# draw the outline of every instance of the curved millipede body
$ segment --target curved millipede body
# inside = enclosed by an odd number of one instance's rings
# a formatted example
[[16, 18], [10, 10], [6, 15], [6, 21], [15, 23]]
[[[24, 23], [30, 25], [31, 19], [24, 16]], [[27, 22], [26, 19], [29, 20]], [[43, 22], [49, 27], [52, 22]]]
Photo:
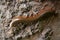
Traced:
[[20, 22], [25, 22], [23, 21], [28, 22], [30, 22], [36, 20], [41, 17], [41, 16], [47, 12], [51, 12], [55, 11], [55, 8], [52, 6], [47, 5], [42, 9], [40, 9], [38, 13], [34, 15], [33, 13], [34, 12], [30, 11], [33, 15], [31, 16], [26, 16], [28, 17], [24, 16], [17, 16], [13, 18], [11, 24], [10, 22], [10, 27], [12, 27], [14, 23], [19, 21]]

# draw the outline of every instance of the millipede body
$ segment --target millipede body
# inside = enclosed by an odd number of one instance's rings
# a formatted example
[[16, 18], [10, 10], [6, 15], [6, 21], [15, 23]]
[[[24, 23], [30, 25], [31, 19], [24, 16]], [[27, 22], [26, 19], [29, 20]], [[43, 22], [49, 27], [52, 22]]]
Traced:
[[[40, 9], [39, 9], [38, 13], [34, 14], [31, 9], [29, 12], [32, 12], [30, 13], [31, 15], [32, 16], [27, 15], [29, 16], [22, 15], [24, 16], [16, 16], [13, 18], [11, 24], [10, 22], [10, 26], [11, 28], [14, 23], [19, 21], [20, 22], [29, 22], [34, 21], [38, 19], [44, 14], [48, 12], [52, 12], [56, 10], [55, 9], [54, 6], [50, 6], [49, 4], [47, 5], [45, 5], [44, 8]], [[44, 5], [44, 4], [43, 3], [43, 5]]]

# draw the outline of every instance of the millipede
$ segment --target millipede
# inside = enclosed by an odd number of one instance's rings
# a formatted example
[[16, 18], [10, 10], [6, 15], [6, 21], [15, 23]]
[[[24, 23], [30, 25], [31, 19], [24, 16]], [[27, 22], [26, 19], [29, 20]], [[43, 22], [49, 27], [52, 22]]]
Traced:
[[14, 23], [17, 22], [25, 22], [23, 21], [28, 22], [30, 22], [38, 19], [43, 15], [48, 12], [52, 12], [55, 11], [55, 8], [52, 3], [52, 6], [50, 2], [50, 5], [49, 3], [47, 4], [43, 3], [43, 5], [41, 9], [39, 7], [41, 6], [35, 6], [39, 9], [36, 10], [39, 11], [35, 13], [34, 14], [33, 9], [29, 11], [29, 14], [26, 13], [26, 14], [19, 16], [17, 16], [13, 17], [13, 18], [10, 24], [10, 27], [13, 27]]

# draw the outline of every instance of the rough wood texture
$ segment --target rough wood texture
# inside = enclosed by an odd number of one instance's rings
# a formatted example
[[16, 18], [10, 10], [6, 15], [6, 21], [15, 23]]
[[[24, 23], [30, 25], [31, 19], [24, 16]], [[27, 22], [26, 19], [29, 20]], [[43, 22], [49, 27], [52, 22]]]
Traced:
[[[20, 11], [18, 12], [18, 10], [19, 8], [18, 7], [19, 6], [19, 2], [21, 3], [23, 2], [26, 3], [26, 1], [21, 1], [21, 2], [19, 0], [16, 0], [16, 2], [15, 2], [15, 0], [12, 2], [12, 0], [0, 0], [0, 40], [17, 40], [16, 38], [18, 38], [18, 40], [40, 40], [41, 39], [41, 40], [48, 40], [46, 38], [49, 38], [50, 36], [48, 36], [45, 38], [45, 35], [44, 35], [45, 32], [48, 33], [48, 35], [51, 35], [53, 31], [53, 34], [51, 38], [51, 40], [60, 40], [60, 1], [57, 1], [57, 0], [51, 0], [52, 3], [55, 4], [55, 7], [56, 7], [56, 14], [53, 15], [51, 14], [51, 15], [49, 14], [47, 16], [45, 16], [40, 21], [38, 20], [38, 22], [37, 23], [35, 23], [34, 24], [29, 26], [28, 25], [26, 26], [26, 25], [23, 25], [23, 26], [21, 25], [22, 27], [21, 27], [21, 30], [23, 30], [23, 31], [19, 31], [22, 32], [21, 34], [20, 33], [19, 34], [17, 34], [18, 36], [13, 37], [13, 39], [10, 37], [10, 38], [6, 38], [6, 37], [9, 37], [7, 36], [8, 34], [6, 34], [9, 31], [9, 24], [10, 24], [12, 18], [18, 15], [19, 16], [20, 14], [19, 13], [22, 13], [20, 12], [22, 10], [20, 9]], [[25, 37], [26, 33], [28, 33], [30, 36]], [[50, 1], [50, 0], [46, 0], [45, 1], [43, 0], [43, 2], [46, 2], [46, 1], [48, 2], [48, 1]], [[23, 38], [19, 38], [22, 33], [22, 36]], [[31, 31], [32, 30], [34, 34], [33, 35]], [[26, 8], [26, 7], [30, 7], [30, 6], [27, 6], [25, 7]], [[16, 3], [17, 1], [19, 1], [18, 3]], [[43, 34], [42, 36], [39, 35]], [[25, 4], [22, 4], [22, 5], [25, 5]], [[24, 11], [27, 11], [24, 9]], [[46, 31], [46, 30], [49, 30], [49, 31]], [[27, 0], [29, 2], [29, 0]], [[16, 3], [16, 5], [14, 5]], [[25, 27], [23, 27], [23, 26], [25, 26]], [[39, 30], [40, 28], [41, 30]], [[38, 32], [38, 30], [40, 31]], [[44, 39], [42, 39], [43, 37]], [[36, 3], [36, 2], [33, 2]], [[15, 14], [18, 13], [18, 14]], [[18, 4], [18, 6], [17, 5]], [[6, 6], [6, 5], [8, 5]], [[24, 28], [22, 29], [22, 28]], [[50, 29], [52, 29], [50, 30]], [[51, 30], [53, 30], [51, 31]], [[38, 1], [37, 1], [38, 2]], [[37, 3], [38, 4], [38, 3]], [[29, 10], [28, 10], [29, 11]], [[19, 26], [19, 25], [18, 25]], [[47, 29], [46, 29], [47, 28]], [[33, 30], [32, 30], [33, 29]], [[46, 29], [46, 30], [45, 30]], [[27, 31], [27, 32], [26, 31]], [[11, 36], [11, 35], [10, 35]]]

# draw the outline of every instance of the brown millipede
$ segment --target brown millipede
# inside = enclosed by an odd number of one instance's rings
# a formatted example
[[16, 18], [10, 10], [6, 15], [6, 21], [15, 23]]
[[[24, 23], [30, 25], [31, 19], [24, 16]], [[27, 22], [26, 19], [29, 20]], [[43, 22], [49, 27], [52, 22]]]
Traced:
[[[43, 8], [44, 9], [39, 10], [39, 12], [35, 15], [25, 17], [27, 16], [17, 16], [13, 18], [11, 24], [10, 22], [10, 27], [12, 27], [14, 23], [19, 21], [20, 22], [25, 22], [23, 21], [28, 22], [30, 22], [36, 20], [41, 17], [41, 16], [47, 12], [50, 12], [55, 11], [55, 8], [51, 6], [48, 5]], [[33, 14], [32, 10], [31, 13]]]
[[47, 12], [53, 11], [54, 9], [50, 7], [47, 6], [47, 8], [46, 6], [44, 10], [40, 10], [38, 14], [28, 17], [22, 16], [18, 16], [14, 17], [14, 18], [10, 24], [11, 27], [13, 23], [17, 21], [22, 21], [20, 22], [24, 21], [29, 22], [27, 21], [32, 21], [36, 20], [41, 16]]

